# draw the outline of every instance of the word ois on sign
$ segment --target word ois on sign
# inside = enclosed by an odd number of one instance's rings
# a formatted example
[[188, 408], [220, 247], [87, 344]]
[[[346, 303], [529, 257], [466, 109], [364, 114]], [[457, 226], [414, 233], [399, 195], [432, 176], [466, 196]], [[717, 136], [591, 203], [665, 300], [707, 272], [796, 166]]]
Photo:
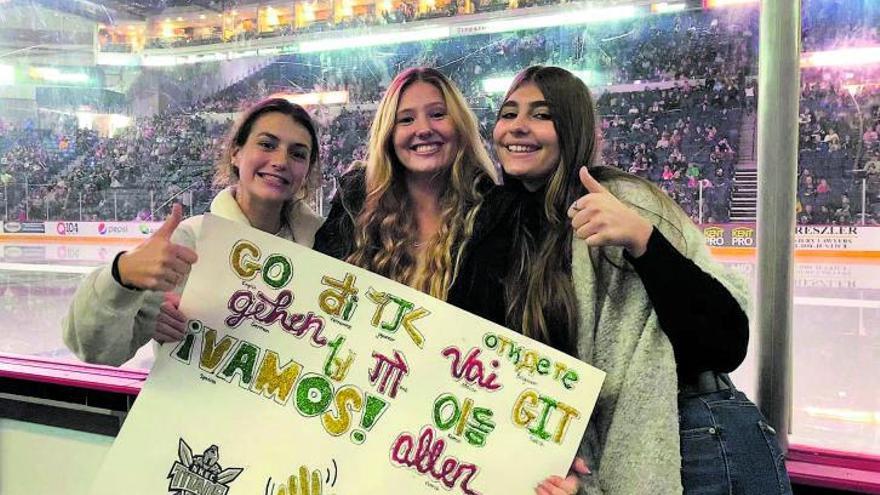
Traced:
[[481, 447], [485, 445], [487, 437], [496, 427], [492, 419], [494, 411], [485, 407], [475, 407], [472, 398], [467, 398], [462, 402], [454, 395], [449, 392], [438, 397], [434, 403], [433, 416], [434, 424], [442, 431], [447, 431], [454, 437], [463, 437], [470, 445]]

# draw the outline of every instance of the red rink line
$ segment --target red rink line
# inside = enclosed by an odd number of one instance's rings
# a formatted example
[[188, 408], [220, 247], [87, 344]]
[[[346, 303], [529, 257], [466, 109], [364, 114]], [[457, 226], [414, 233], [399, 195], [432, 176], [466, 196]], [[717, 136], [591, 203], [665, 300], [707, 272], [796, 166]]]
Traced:
[[804, 445], [790, 445], [788, 456], [786, 464], [791, 480], [796, 483], [812, 486], [852, 491], [870, 494], [880, 494], [880, 457], [863, 454], [825, 449]]
[[67, 363], [58, 361], [12, 354], [0, 353], [0, 377], [18, 379], [81, 388], [132, 395], [138, 395], [147, 376], [147, 371], [125, 369], [107, 366], [88, 365], [81, 363], [71, 362]]

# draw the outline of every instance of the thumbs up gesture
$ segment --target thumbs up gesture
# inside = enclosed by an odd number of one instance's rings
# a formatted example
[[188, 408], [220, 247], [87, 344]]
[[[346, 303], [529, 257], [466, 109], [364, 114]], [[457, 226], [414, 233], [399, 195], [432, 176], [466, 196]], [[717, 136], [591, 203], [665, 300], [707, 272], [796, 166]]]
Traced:
[[590, 174], [587, 167], [581, 167], [578, 175], [588, 194], [577, 199], [567, 211], [576, 236], [585, 240], [589, 246], [622, 246], [632, 256], [637, 258], [645, 252], [653, 227], [649, 221], [621, 202], [594, 178]]
[[172, 243], [170, 239], [172, 234], [182, 220], [182, 208], [180, 204], [174, 204], [171, 214], [160, 228], [148, 239], [131, 251], [120, 256], [118, 263], [119, 273], [121, 280], [124, 284], [147, 290], [164, 291], [171, 291], [184, 281], [197, 259], [196, 253], [189, 248]]

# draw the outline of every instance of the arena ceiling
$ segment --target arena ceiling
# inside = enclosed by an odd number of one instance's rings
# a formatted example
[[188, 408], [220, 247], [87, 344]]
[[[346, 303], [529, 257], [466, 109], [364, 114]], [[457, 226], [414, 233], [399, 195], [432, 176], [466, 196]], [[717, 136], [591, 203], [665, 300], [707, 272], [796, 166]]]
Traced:
[[150, 16], [161, 14], [166, 8], [194, 6], [218, 12], [233, 7], [243, 2], [233, 0], [12, 0], [12, 3], [28, 3], [37, 4], [50, 9], [91, 19], [101, 23], [113, 24], [121, 20], [128, 20], [132, 19], [143, 20]]

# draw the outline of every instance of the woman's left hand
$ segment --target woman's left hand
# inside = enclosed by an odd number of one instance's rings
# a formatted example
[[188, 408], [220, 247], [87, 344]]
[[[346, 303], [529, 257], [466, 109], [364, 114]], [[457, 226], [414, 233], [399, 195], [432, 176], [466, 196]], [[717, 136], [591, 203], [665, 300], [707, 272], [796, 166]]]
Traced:
[[588, 246], [620, 246], [626, 249], [631, 256], [638, 258], [645, 252], [653, 227], [651, 223], [619, 200], [595, 179], [590, 174], [586, 167], [582, 167], [579, 172], [579, 176], [588, 193], [575, 201], [567, 211], [577, 238], [586, 240]]
[[568, 476], [564, 479], [559, 476], [552, 476], [547, 478], [535, 488], [536, 495], [575, 495], [578, 491], [580, 486], [579, 475], [585, 475], [591, 473], [582, 457], [576, 457], [572, 463]]
[[179, 309], [180, 299], [180, 295], [174, 292], [169, 291], [164, 293], [163, 302], [157, 315], [153, 338], [160, 343], [174, 342], [182, 340], [186, 336], [187, 330], [187, 318]]

